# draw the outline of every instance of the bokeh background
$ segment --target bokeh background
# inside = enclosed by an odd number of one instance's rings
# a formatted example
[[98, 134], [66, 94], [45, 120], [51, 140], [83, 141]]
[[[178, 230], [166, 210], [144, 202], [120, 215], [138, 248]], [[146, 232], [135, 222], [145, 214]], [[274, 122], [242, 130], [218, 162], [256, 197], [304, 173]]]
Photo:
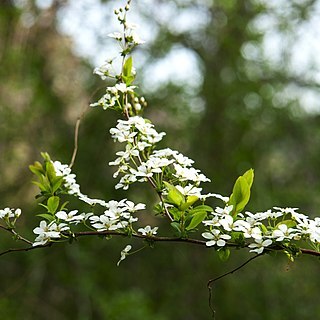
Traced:
[[[269, 1], [265, 0], [236, 0], [160, 1], [134, 0], [129, 20], [140, 24], [139, 34], [148, 42], [134, 53], [141, 90], [149, 102], [147, 116], [167, 135], [162, 145], [177, 149], [195, 160], [197, 166], [213, 181], [206, 186], [207, 191], [230, 195], [234, 180], [247, 169], [254, 168], [256, 177], [249, 209], [253, 211], [265, 210], [275, 205], [297, 207], [310, 216], [319, 216], [320, 193], [320, 0]], [[40, 158], [40, 151], [47, 151], [55, 159], [69, 164], [73, 150], [74, 128], [77, 117], [103, 93], [102, 88], [93, 96], [94, 91], [104, 85], [92, 72], [94, 66], [115, 55], [115, 45], [105, 36], [117, 28], [112, 11], [124, 1], [74, 0], [0, 0], [0, 207], [22, 207], [24, 214], [19, 222], [20, 231], [33, 240], [32, 229], [38, 224], [41, 208], [33, 201], [37, 191], [31, 183], [32, 177], [27, 166]], [[220, 262], [214, 251], [183, 244], [159, 244], [130, 257], [118, 267], [119, 252], [128, 243], [127, 239], [113, 239], [83, 238], [75, 243], [54, 246], [49, 249], [9, 254], [0, 258], [0, 319], [39, 319], [121, 319], [126, 320], [211, 319], [208, 303], [207, 281], [239, 265], [251, 255], [245, 252], [233, 251], [228, 262]], [[213, 289], [213, 300], [217, 319], [318, 319], [320, 312], [320, 266], [318, 258], [301, 257], [291, 264], [283, 254], [259, 258], [236, 273], [218, 282]], [[108, 162], [114, 159], [115, 147], [107, 132], [116, 122], [116, 114], [95, 109], [87, 113], [80, 127], [79, 151], [74, 168], [83, 191], [93, 197], [116, 199], [127, 197], [136, 201], [148, 201], [152, 207], [155, 200], [146, 188], [140, 185], [132, 187], [128, 194], [114, 190], [114, 180]], [[18, 246], [7, 233], [1, 232], [0, 250]], [[142, 222], [165, 228], [162, 219], [145, 214], [141, 216]], [[133, 240], [133, 246], [137, 248], [142, 244]]]

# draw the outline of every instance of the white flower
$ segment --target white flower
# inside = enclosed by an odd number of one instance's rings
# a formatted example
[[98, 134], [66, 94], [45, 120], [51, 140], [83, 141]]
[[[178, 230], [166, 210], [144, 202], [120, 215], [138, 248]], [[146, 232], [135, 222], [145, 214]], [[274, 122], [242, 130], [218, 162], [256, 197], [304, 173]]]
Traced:
[[231, 239], [231, 235], [221, 234], [220, 230], [214, 229], [209, 232], [202, 233], [202, 236], [207, 239], [209, 240], [211, 240], [206, 242], [206, 246], [211, 246], [216, 245], [221, 247], [225, 246], [226, 242], [225, 240], [229, 240]]
[[320, 243], [320, 228], [318, 227], [319, 228], [310, 229], [310, 240], [315, 243]]
[[139, 228], [138, 231], [139, 232], [143, 235], [148, 236], [156, 235], [157, 233], [158, 227], [151, 228], [149, 225], [143, 228]]
[[138, 203], [136, 206], [132, 201], [126, 201], [125, 206], [126, 210], [127, 210], [132, 213], [137, 211], [140, 210], [144, 210], [146, 207], [146, 205], [142, 203]]
[[122, 39], [122, 33], [118, 32], [112, 32], [114, 33], [110, 33], [109, 32], [108, 37], [116, 39], [117, 41], [121, 41]]
[[0, 216], [1, 220], [3, 218], [13, 218], [14, 216], [13, 212], [12, 212], [13, 210], [7, 207], [7, 208], [0, 210]]
[[213, 215], [211, 220], [205, 220], [201, 222], [206, 226], [212, 226], [216, 227], [221, 226], [220, 221], [220, 217], [216, 215]]
[[234, 218], [230, 215], [224, 215], [220, 221], [221, 226], [227, 231], [232, 231], [234, 222], [233, 219]]
[[282, 241], [286, 239], [292, 239], [298, 236], [298, 231], [297, 229], [289, 228], [288, 227], [286, 224], [280, 224], [272, 233], [272, 237], [275, 238], [276, 241]]
[[116, 230], [120, 227], [117, 225], [119, 220], [116, 218], [112, 218], [108, 216], [104, 215], [100, 215], [102, 216], [93, 216], [89, 218], [91, 220], [92, 226], [100, 232], [110, 230]]
[[204, 196], [207, 198], [208, 197], [214, 197], [222, 200], [223, 202], [228, 203], [229, 201], [229, 197], [220, 195], [221, 194], [212, 193], [210, 193]]
[[[244, 237], [246, 238], [250, 238], [252, 237], [252, 233], [254, 233], [255, 237], [257, 233], [260, 229], [256, 230], [255, 229], [256, 233], [253, 232], [251, 226], [247, 221], [241, 220], [239, 220], [235, 221], [233, 226], [233, 230], [238, 232], [242, 232]], [[261, 232], [260, 233], [261, 235]]]
[[114, 86], [115, 89], [123, 93], [133, 93], [135, 88], [137, 87], [135, 86], [129, 86], [127, 87], [125, 83], [119, 83]]
[[189, 168], [181, 166], [180, 164], [174, 163], [174, 167], [175, 171], [176, 171], [174, 175], [181, 181], [187, 181], [187, 180], [195, 182], [206, 182], [206, 181], [210, 182], [210, 179], [206, 178], [205, 175], [201, 174], [200, 171], [193, 168]]
[[127, 245], [121, 252], [121, 256], [119, 262], [118, 260], [117, 266], [119, 266], [119, 265], [126, 257], [129, 253], [129, 252], [132, 248], [132, 246], [131, 245]]
[[197, 197], [202, 199], [203, 194], [202, 196], [201, 194], [202, 188], [195, 187], [194, 185], [188, 184], [187, 186], [183, 187], [179, 185], [174, 186], [182, 193], [182, 194], [186, 196], [190, 196], [192, 195], [197, 196]]
[[54, 221], [49, 223], [49, 224], [44, 220], [43, 219], [40, 223], [39, 227], [34, 228], [33, 232], [38, 235], [33, 244], [33, 246], [42, 245], [43, 245], [49, 242], [52, 238], [56, 239], [61, 237], [61, 232], [69, 230], [69, 228], [66, 224], [62, 223], [61, 223], [57, 225]]
[[134, 139], [134, 138], [137, 134], [137, 132], [131, 132], [128, 130], [119, 129], [118, 127], [116, 128], [111, 128], [110, 131], [111, 134], [113, 139], [116, 140], [121, 143], [124, 142], [126, 142], [133, 143]]
[[121, 178], [119, 182], [115, 187], [115, 189], [119, 189], [122, 188], [123, 190], [127, 190], [129, 187], [129, 185], [138, 180], [134, 174], [127, 174]]
[[146, 43], [145, 42], [145, 41], [141, 39], [139, 35], [133, 32], [131, 33], [132, 41], [135, 44], [133, 45], [138, 45]]
[[55, 214], [59, 219], [72, 223], [74, 223], [76, 224], [82, 221], [83, 221], [84, 216], [82, 215], [77, 215], [78, 211], [79, 210], [73, 210], [68, 213], [64, 211], [60, 211]]
[[221, 216], [227, 215], [228, 216], [230, 215], [233, 209], [233, 205], [229, 205], [224, 208], [216, 207], [215, 209], [215, 213]]
[[93, 72], [95, 74], [99, 75], [103, 81], [104, 80], [108, 78], [107, 77], [110, 73], [112, 69], [112, 60], [107, 60], [109, 61], [105, 61], [105, 63], [99, 67], [96, 67]]
[[252, 249], [248, 251], [251, 252], [256, 252], [257, 254], [261, 254], [264, 250], [264, 248], [271, 245], [272, 244], [272, 240], [270, 239], [262, 240], [264, 239], [255, 239], [255, 242], [250, 244], [248, 247]]

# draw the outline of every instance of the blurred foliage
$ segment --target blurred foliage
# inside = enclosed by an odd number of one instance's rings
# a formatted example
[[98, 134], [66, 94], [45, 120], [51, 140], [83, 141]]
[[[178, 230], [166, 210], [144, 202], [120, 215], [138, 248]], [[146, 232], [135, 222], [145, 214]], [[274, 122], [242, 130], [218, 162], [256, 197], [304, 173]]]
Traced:
[[[295, 28], [309, 20], [318, 1], [291, 1], [284, 15], [258, 1], [175, 1], [156, 1], [150, 7], [139, 1], [134, 6], [155, 31], [155, 38], [143, 51], [146, 63], [142, 68], [142, 88], [146, 90], [150, 108], [147, 115], [162, 129], [167, 132], [166, 145], [181, 150], [196, 161], [196, 166], [212, 179], [210, 190], [229, 195], [234, 179], [250, 167], [255, 168], [256, 175], [250, 210], [263, 210], [274, 205], [299, 207], [309, 215], [318, 215], [320, 180], [318, 166], [320, 151], [320, 114], [307, 112], [294, 95], [286, 94], [288, 87], [300, 92], [319, 90], [319, 85], [305, 73], [298, 75], [287, 60], [293, 47], [284, 46], [280, 65], [267, 59], [262, 52], [263, 33], [254, 27], [253, 21], [264, 14], [276, 19], [279, 29], [294, 39]], [[209, 279], [235, 267], [249, 256], [245, 253], [232, 252], [230, 261], [222, 264], [213, 251], [184, 245], [158, 244], [154, 250], [146, 249], [116, 267], [120, 251], [128, 242], [124, 239], [103, 240], [94, 238], [31, 252], [17, 253], [1, 257], [0, 318], [8, 319], [211, 319], [206, 284]], [[1, 178], [0, 193], [1, 207], [22, 207], [24, 214], [20, 226], [32, 238], [31, 231], [38, 221], [34, 215], [40, 211], [32, 200], [37, 191], [29, 184], [32, 178], [27, 165], [40, 158], [40, 151], [48, 151], [54, 158], [66, 163], [72, 158], [75, 120], [101, 92], [93, 92], [102, 85], [92, 74], [90, 63], [73, 54], [71, 39], [59, 33], [57, 17], [68, 1], [53, 1], [50, 7], [41, 10], [33, 0], [19, 1], [3, 0], [0, 6], [0, 160]], [[291, 265], [284, 256], [273, 256], [259, 259], [237, 273], [221, 280], [213, 287], [213, 299], [218, 319], [315, 319], [319, 314], [319, 261], [304, 256]], [[85, 193], [107, 199], [127, 197], [137, 201], [154, 198], [143, 185], [132, 188], [129, 195], [114, 191], [112, 173], [106, 164], [114, 158], [115, 148], [106, 131], [115, 124], [115, 115], [92, 109], [82, 121], [78, 154], [74, 169]], [[173, 81], [164, 83], [154, 89], [148, 88], [148, 73], [156, 62], [177, 46], [195, 54], [201, 73], [201, 81], [194, 87]], [[187, 11], [203, 20], [199, 28], [183, 30], [172, 27], [174, 21]], [[2, 232], [0, 250], [18, 245]], [[156, 218], [145, 214], [140, 219], [149, 224], [162, 224]], [[254, 58], [244, 52], [249, 43], [260, 53]], [[161, 15], [166, 5], [170, 7], [169, 23]], [[138, 249], [141, 244], [135, 241], [133, 246]]]

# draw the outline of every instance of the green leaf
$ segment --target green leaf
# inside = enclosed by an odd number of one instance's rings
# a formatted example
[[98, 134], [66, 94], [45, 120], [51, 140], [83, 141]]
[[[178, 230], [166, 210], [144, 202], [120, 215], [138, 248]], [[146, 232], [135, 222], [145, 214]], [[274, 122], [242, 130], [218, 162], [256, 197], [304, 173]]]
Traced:
[[52, 196], [48, 199], [47, 203], [47, 207], [49, 212], [53, 214], [55, 213], [59, 206], [60, 198], [56, 196]]
[[46, 174], [50, 183], [51, 186], [54, 181], [56, 177], [56, 173], [52, 162], [51, 161], [47, 161], [49, 162], [46, 162]]
[[40, 182], [36, 181], [32, 181], [33, 184], [37, 186], [38, 186], [39, 189], [44, 192], [48, 192], [47, 188]]
[[178, 208], [174, 207], [170, 208], [169, 207], [169, 211], [170, 213], [173, 217], [175, 221], [180, 221], [181, 217], [182, 216], [184, 212], [179, 210]]
[[53, 216], [49, 214], [45, 214], [47, 213], [43, 214], [38, 214], [37, 216], [41, 217], [51, 222], [51, 221], [55, 220], [54, 216]]
[[246, 179], [249, 186], [250, 189], [253, 183], [254, 177], [254, 170], [252, 169], [250, 169], [244, 173], [243, 176]]
[[123, 66], [122, 73], [122, 78], [128, 87], [131, 83], [132, 83], [135, 77], [134, 76], [132, 73], [132, 57], [129, 57], [125, 62]]
[[207, 205], [200, 205], [193, 208], [193, 209], [189, 211], [189, 215], [190, 213], [191, 215], [196, 213], [200, 211], [213, 212], [213, 208]]
[[132, 57], [130, 56], [125, 62], [123, 66], [123, 70], [122, 74], [125, 76], [130, 76], [132, 72]]
[[65, 209], [67, 204], [70, 202], [68, 201], [67, 201], [63, 203], [60, 208], [61, 211]]
[[187, 196], [187, 201], [185, 203], [180, 206], [180, 209], [184, 211], [185, 210], [187, 209], [195, 203], [199, 198], [197, 196], [191, 195], [192, 196]]
[[181, 232], [180, 224], [177, 222], [171, 222], [170, 226], [171, 224], [171, 226], [176, 232], [178, 236], [181, 236], [182, 230]]
[[61, 176], [57, 176], [53, 179], [52, 184], [52, 191], [53, 193], [57, 191], [61, 186], [63, 182], [63, 177]]
[[41, 163], [37, 161], [32, 165], [29, 165], [29, 168], [31, 172], [38, 176], [44, 175], [45, 173]]
[[292, 228], [296, 226], [298, 224], [293, 220], [284, 220], [280, 222], [276, 225], [275, 229], [276, 228], [280, 225], [283, 224], [285, 224], [288, 228]]
[[44, 204], [43, 203], [39, 203], [38, 205], [44, 207], [48, 212], [48, 207]]
[[51, 159], [48, 153], [46, 152], [42, 152], [40, 153], [45, 162], [51, 162]]
[[232, 215], [235, 216], [244, 209], [244, 208], [247, 204], [250, 198], [251, 188], [253, 182], [254, 174], [253, 169], [249, 169], [243, 176], [241, 176], [237, 179], [233, 188], [233, 191], [231, 195], [229, 200], [228, 205], [233, 205], [233, 208]]
[[47, 177], [46, 176], [42, 176], [40, 180], [41, 180], [40, 182], [42, 185], [44, 189], [45, 190], [43, 190], [40, 188], [41, 190], [47, 192], [47, 193], [51, 193], [52, 189], [51, 191], [51, 186], [49, 181]]
[[206, 218], [207, 214], [207, 212], [205, 211], [197, 211], [193, 216], [189, 224], [186, 228], [187, 231], [189, 231], [195, 228]]
[[221, 248], [223, 249], [219, 249], [217, 252], [219, 257], [221, 261], [227, 261], [229, 259], [230, 255], [230, 249], [226, 248]]
[[174, 205], [179, 208], [180, 208], [181, 204], [182, 206], [185, 202], [185, 198], [183, 194], [174, 186], [166, 182], [164, 182], [165, 185], [168, 191], [167, 200], [167, 202]]

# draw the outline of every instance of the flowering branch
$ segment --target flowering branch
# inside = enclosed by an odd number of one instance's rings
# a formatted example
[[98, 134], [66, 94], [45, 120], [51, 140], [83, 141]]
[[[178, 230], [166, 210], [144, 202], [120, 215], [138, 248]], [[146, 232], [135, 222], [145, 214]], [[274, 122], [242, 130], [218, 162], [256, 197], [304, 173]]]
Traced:
[[[135, 238], [141, 239], [145, 240], [150, 243], [163, 242], [173, 242], [186, 243], [198, 245], [208, 248], [206, 245], [206, 241], [198, 239], [192, 238], [165, 237], [164, 237], [138, 233], [136, 234], [131, 234], [130, 237]], [[80, 237], [93, 236], [103, 236], [108, 237], [113, 236], [128, 237], [128, 234], [124, 232], [106, 230], [101, 232], [97, 231], [88, 231], [76, 232], [71, 235], [64, 234], [66, 237], [70, 236], [70, 239], [76, 239]], [[15, 249], [11, 249], [0, 253], [0, 256], [11, 252], [20, 251], [29, 251], [34, 249], [41, 248], [49, 247], [53, 245], [62, 242], [51, 242], [41, 245]], [[299, 254], [302, 254], [320, 257], [320, 252], [308, 249], [303, 248], [299, 248]], [[278, 251], [282, 251], [284, 247], [277, 245], [266, 248], [265, 252]], [[225, 246], [232, 248], [236, 248], [239, 246], [235, 243], [229, 243]], [[18, 239], [32, 245], [33, 244], [30, 240], [25, 239], [18, 235], [20, 237]], [[4, 229], [12, 233], [13, 233], [16, 237], [17, 233], [2, 226], [0, 228]], [[218, 280], [217, 278], [213, 281]], [[260, 256], [257, 255], [253, 257]]]
[[[125, 147], [116, 153], [116, 159], [108, 163], [116, 168], [113, 177], [119, 179], [114, 188], [126, 190], [136, 183], [148, 183], [160, 199], [154, 207], [154, 214], [163, 218], [171, 226], [174, 236], [170, 237], [157, 236], [158, 227], [144, 226], [138, 225], [139, 211], [147, 209], [147, 204], [143, 203], [136, 204], [127, 199], [115, 200], [92, 199], [81, 191], [80, 185], [76, 181], [76, 175], [71, 171], [78, 149], [79, 126], [86, 110], [81, 114], [76, 123], [73, 155], [69, 166], [58, 161], [53, 161], [47, 153], [42, 153], [43, 162], [34, 162], [29, 168], [37, 178], [33, 183], [39, 187], [38, 199], [43, 212], [38, 215], [42, 220], [33, 230], [36, 237], [33, 242], [23, 237], [16, 231], [15, 224], [21, 213], [20, 209], [6, 208], [0, 211], [0, 219], [4, 224], [1, 229], [11, 232], [16, 239], [24, 242], [32, 246], [26, 248], [10, 249], [0, 254], [18, 251], [28, 251], [35, 248], [48, 247], [55, 243], [67, 241], [84, 236], [123, 236], [129, 238], [139, 238], [150, 242], [182, 242], [214, 248], [222, 259], [228, 259], [231, 247], [246, 248], [256, 256], [273, 251], [282, 251], [292, 260], [300, 254], [320, 256], [320, 216], [313, 219], [299, 212], [297, 208], [281, 208], [277, 207], [261, 212], [254, 213], [244, 210], [250, 199], [254, 176], [254, 171], [249, 169], [235, 181], [231, 194], [226, 196], [215, 193], [203, 194], [201, 184], [210, 181], [200, 170], [193, 167], [194, 161], [177, 151], [169, 148], [157, 149], [158, 144], [166, 134], [157, 131], [151, 121], [143, 117], [143, 112], [147, 105], [146, 99], [138, 94], [138, 87], [134, 84], [136, 71], [133, 65], [132, 50], [143, 42], [135, 32], [136, 26], [127, 21], [127, 13], [130, 8], [131, 1], [129, 0], [124, 7], [114, 11], [123, 31], [109, 34], [116, 42], [120, 49], [120, 70], [115, 70], [114, 63], [115, 59], [108, 60], [101, 66], [94, 69], [94, 73], [100, 76], [102, 80], [111, 79], [115, 85], [106, 87], [104, 95], [96, 102], [89, 105], [93, 108], [116, 111], [121, 117], [114, 128], [110, 129], [111, 138]], [[69, 208], [67, 199], [71, 196], [86, 204], [89, 209], [85, 212], [81, 212], [77, 209]], [[132, 247], [128, 244], [121, 253], [120, 262], [125, 259]], [[200, 231], [201, 239], [191, 238], [195, 231]], [[223, 204], [217, 207], [214, 201], [219, 201]]]

